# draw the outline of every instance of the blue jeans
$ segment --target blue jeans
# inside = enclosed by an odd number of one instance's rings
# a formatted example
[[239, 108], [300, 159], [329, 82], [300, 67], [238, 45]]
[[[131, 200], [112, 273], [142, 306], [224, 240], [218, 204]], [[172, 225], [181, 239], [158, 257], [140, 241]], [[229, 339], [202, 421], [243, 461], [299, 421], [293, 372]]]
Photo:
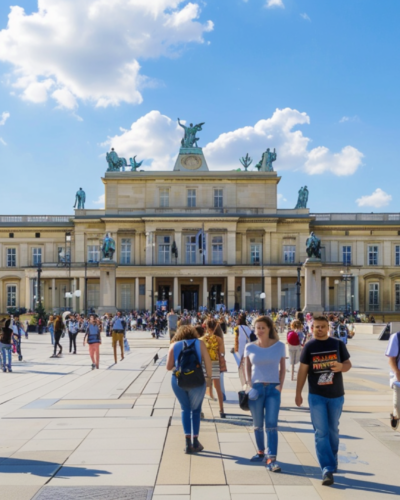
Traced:
[[54, 344], [54, 329], [55, 328], [51, 327], [49, 328], [49, 332], [51, 336], [51, 342], [53, 346]]
[[178, 382], [176, 376], [172, 374], [172, 381], [171, 379], [172, 388], [181, 406], [182, 413], [181, 413], [183, 429], [186, 436], [192, 435], [192, 426], [193, 428], [193, 436], [198, 436], [200, 428], [200, 418], [202, 403], [205, 395], [206, 387], [206, 383], [202, 386], [188, 390], [183, 389], [178, 386]]
[[8, 354], [8, 368], [11, 368], [12, 360], [12, 345], [9, 346], [7, 345], [2, 344], [2, 350], [1, 348], [2, 354], [3, 371], [6, 368], [7, 364], [6, 360]]
[[339, 434], [339, 420], [341, 415], [344, 402], [344, 396], [336, 398], [328, 398], [310, 393], [308, 398], [312, 423], [315, 431], [315, 440], [316, 452], [319, 463], [323, 473], [328, 472], [336, 472], [338, 464]]
[[252, 388], [258, 391], [258, 398], [255, 400], [249, 400], [249, 406], [252, 416], [255, 436], [257, 447], [259, 452], [265, 452], [264, 425], [265, 420], [265, 428], [267, 436], [267, 458], [275, 459], [277, 454], [278, 444], [278, 418], [281, 400], [281, 392], [276, 387], [280, 384], [276, 383], [265, 385], [261, 383], [255, 383]]

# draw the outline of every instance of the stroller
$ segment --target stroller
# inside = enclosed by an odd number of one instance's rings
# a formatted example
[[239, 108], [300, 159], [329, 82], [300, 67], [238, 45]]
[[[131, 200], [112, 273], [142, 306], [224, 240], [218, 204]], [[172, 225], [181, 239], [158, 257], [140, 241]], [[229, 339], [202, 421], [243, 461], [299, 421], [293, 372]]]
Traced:
[[18, 360], [21, 361], [23, 360], [22, 351], [21, 344], [22, 346], [21, 335], [14, 333], [13, 334], [12, 338], [13, 344], [12, 351], [15, 355], [16, 352], [18, 355]]

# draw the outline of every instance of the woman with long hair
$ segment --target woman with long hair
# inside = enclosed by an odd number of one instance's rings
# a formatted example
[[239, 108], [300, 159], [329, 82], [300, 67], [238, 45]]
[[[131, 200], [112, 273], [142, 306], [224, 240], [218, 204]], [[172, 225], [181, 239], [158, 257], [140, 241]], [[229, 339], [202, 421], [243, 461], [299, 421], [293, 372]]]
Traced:
[[52, 345], [54, 345], [54, 316], [52, 315], [50, 315], [49, 318], [47, 325], [49, 332], [50, 332], [51, 340]]
[[[278, 446], [278, 418], [281, 400], [281, 393], [285, 377], [285, 362], [286, 358], [285, 345], [280, 342], [272, 321], [268, 316], [259, 316], [254, 323], [257, 340], [246, 345], [244, 355], [246, 362], [246, 383], [251, 389], [249, 393], [249, 406], [252, 416], [256, 443], [258, 450], [257, 454], [250, 460], [254, 462], [261, 462], [265, 460], [267, 469], [272, 472], [280, 472], [281, 468], [276, 461]], [[265, 452], [264, 422], [267, 436], [267, 452]]]
[[[62, 320], [61, 316], [57, 315], [54, 321], [54, 336], [55, 340], [54, 345], [54, 351], [52, 356], [50, 357], [54, 358], [57, 357], [61, 357], [62, 353], [62, 347], [60, 343], [60, 339], [61, 339], [64, 327], [64, 324]], [[57, 355], [56, 353], [57, 349], [57, 345], [59, 347], [59, 351]]]
[[[204, 343], [199, 341], [197, 332], [193, 326], [185, 325], [178, 328], [173, 338], [169, 349], [166, 366], [167, 370], [173, 370], [171, 382], [173, 390], [181, 406], [182, 423], [185, 436], [185, 447], [184, 451], [188, 454], [202, 451], [203, 447], [198, 439], [200, 428], [200, 423], [201, 409], [207, 385], [211, 385], [211, 373], [212, 375], [211, 361]], [[206, 374], [205, 381], [202, 385], [188, 389], [180, 387], [178, 381], [178, 372], [180, 356], [185, 348], [190, 347], [194, 344], [199, 364], [204, 363]]]

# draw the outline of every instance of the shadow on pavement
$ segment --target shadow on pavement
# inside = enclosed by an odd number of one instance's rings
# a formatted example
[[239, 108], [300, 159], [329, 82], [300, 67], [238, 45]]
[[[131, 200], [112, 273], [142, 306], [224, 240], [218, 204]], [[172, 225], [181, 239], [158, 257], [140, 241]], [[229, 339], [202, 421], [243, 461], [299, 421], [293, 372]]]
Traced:
[[102, 475], [112, 474], [109, 471], [97, 469], [92, 469], [81, 467], [64, 466], [61, 464], [54, 462], [23, 459], [8, 458], [3, 460], [0, 465], [0, 479], [2, 474], [29, 474], [35, 476], [40, 476], [45, 477], [54, 476], [66, 478], [71, 477], [98, 477]]

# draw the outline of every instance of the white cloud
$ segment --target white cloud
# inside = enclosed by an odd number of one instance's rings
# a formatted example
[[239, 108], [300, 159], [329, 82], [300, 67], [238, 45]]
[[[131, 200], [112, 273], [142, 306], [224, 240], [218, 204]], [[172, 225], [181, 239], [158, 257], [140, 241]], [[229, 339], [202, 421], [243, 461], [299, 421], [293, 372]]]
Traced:
[[339, 120], [339, 123], [352, 122], [359, 122], [360, 120], [360, 118], [356, 115], [352, 117], [344, 116]]
[[378, 208], [386, 206], [390, 203], [392, 199], [392, 195], [390, 195], [378, 187], [371, 195], [366, 195], [359, 198], [356, 201], [359, 207], [364, 207], [366, 206]]
[[101, 194], [97, 200], [92, 202], [94, 203], [93, 204], [97, 205], [101, 205], [97, 208], [101, 209], [105, 207], [105, 194]]
[[280, 8], [285, 8], [283, 1], [284, 0], [267, 0], [266, 7], [269, 8], [279, 7]]
[[346, 146], [338, 153], [331, 153], [328, 148], [320, 146], [311, 150], [309, 153], [308, 158], [305, 164], [305, 170], [309, 175], [320, 174], [330, 172], [338, 176], [344, 176], [353, 175], [362, 163], [363, 154], [355, 148], [351, 146]]
[[278, 202], [287, 202], [287, 199], [284, 197], [285, 196], [279, 193], [277, 196], [278, 204], [280, 203]]
[[204, 43], [203, 35], [213, 29], [212, 21], [199, 22], [200, 10], [199, 4], [191, 2], [183, 4], [183, 0], [38, 0], [38, 11], [27, 15], [21, 6], [11, 6], [7, 28], [0, 31], [0, 60], [13, 65], [14, 87], [20, 90], [21, 98], [36, 103], [45, 102], [51, 96], [59, 106], [71, 110], [75, 109], [79, 100], [92, 102], [101, 107], [126, 103], [136, 104], [142, 101], [141, 88], [150, 84], [150, 79], [141, 74], [139, 60], [164, 56], [177, 56], [187, 43]]
[[8, 112], [4, 112], [1, 114], [0, 121], [0, 126], [4, 126], [7, 120], [10, 116], [10, 113]]
[[0, 143], [5, 146], [7, 146], [7, 144], [1, 136], [0, 138]]
[[307, 13], [301, 13], [300, 15], [303, 19], [308, 21], [311, 22], [311, 20], [309, 16], [308, 17]]

